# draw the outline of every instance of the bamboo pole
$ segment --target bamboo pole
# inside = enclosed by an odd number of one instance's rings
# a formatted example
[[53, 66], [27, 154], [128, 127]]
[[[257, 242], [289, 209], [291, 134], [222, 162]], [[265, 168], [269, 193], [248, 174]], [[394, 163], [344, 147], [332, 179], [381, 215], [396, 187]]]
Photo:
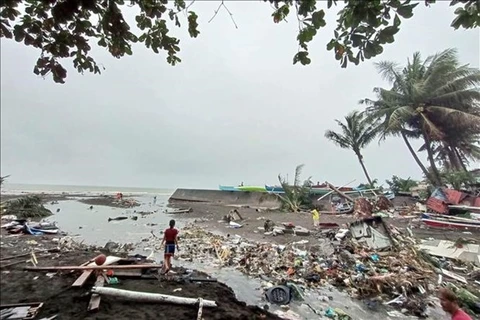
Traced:
[[[115, 297], [127, 299], [132, 301], [143, 302], [161, 302], [174, 304], [187, 305], [196, 305], [199, 301], [199, 299], [193, 298], [188, 298], [162, 294], [133, 291], [106, 287], [93, 287], [91, 290], [92, 293], [102, 295]], [[203, 307], [217, 307], [216, 302], [211, 300], [203, 300], [202, 298], [203, 302]]]
[[62, 266], [40, 267], [27, 267], [23, 270], [32, 271], [49, 271], [70, 270], [100, 270], [113, 269], [111, 270], [120, 269], [159, 269], [163, 267], [163, 265], [147, 264], [140, 265], [142, 264], [134, 265], [122, 265], [100, 266]]

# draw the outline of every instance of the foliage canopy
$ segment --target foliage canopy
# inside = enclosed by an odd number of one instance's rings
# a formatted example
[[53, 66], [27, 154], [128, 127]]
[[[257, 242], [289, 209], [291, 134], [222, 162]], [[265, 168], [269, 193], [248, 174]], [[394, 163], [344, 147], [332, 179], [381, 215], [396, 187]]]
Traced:
[[[68, 73], [61, 63], [61, 59], [72, 59], [74, 68], [80, 73], [87, 71], [94, 73], [101, 73], [100, 67], [91, 55], [92, 43], [96, 44], [107, 49], [111, 55], [117, 58], [133, 54], [132, 45], [138, 42], [157, 53], [164, 51], [167, 56], [167, 62], [172, 65], [179, 64], [180, 40], [170, 34], [170, 24], [180, 28], [185, 22], [190, 36], [195, 39], [200, 34], [197, 14], [193, 10], [194, 0], [188, 3], [184, 0], [130, 0], [5, 0], [0, 3], [0, 36], [37, 48], [41, 52], [33, 71], [36, 75], [46, 76], [51, 74], [55, 82], [64, 83]], [[350, 62], [356, 64], [381, 54], [385, 45], [393, 42], [403, 19], [410, 19], [419, 3], [408, 0], [374, 0], [370, 1], [344, 0], [342, 9], [338, 13], [337, 25], [334, 30], [334, 37], [327, 45], [327, 50], [333, 51], [337, 60], [345, 67]], [[318, 1], [314, 0], [263, 0], [273, 5], [273, 23], [279, 23], [294, 15], [299, 27], [297, 38], [299, 49], [293, 59], [293, 64], [300, 63], [306, 66], [311, 62], [308, 45], [315, 37], [320, 29], [326, 26], [325, 16], [327, 10], [332, 10], [340, 4], [337, 0]], [[456, 17], [452, 23], [453, 28], [474, 28], [480, 26], [480, 3], [474, 0], [450, 0], [450, 6], [455, 6]], [[124, 17], [127, 7], [137, 10], [134, 25]], [[234, 17], [222, 0], [215, 15], [223, 8]], [[429, 6], [437, 0], [424, 0], [424, 4]], [[181, 21], [182, 12], [186, 17], [186, 21]], [[318, 8], [325, 2], [327, 8]]]

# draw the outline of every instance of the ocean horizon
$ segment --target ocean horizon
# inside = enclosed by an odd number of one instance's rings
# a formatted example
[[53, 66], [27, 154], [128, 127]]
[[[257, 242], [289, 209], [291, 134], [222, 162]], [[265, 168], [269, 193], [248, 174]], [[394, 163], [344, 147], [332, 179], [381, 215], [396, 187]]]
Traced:
[[59, 194], [63, 193], [76, 194], [115, 194], [119, 192], [127, 194], [145, 194], [166, 195], [170, 195], [174, 192], [176, 188], [153, 188], [131, 187], [107, 186], [72, 185], [35, 184], [15, 183], [10, 183], [7, 181], [1, 186], [1, 192], [5, 194], [39, 193], [46, 193]]

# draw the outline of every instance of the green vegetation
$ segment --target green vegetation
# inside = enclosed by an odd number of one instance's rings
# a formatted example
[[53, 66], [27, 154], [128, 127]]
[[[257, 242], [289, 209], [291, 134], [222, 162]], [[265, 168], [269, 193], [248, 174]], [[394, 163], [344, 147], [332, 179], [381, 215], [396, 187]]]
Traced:
[[381, 185], [380, 187], [378, 184], [378, 179], [374, 178], [371, 183], [362, 183], [357, 186], [357, 188], [362, 189], [377, 189], [381, 190], [383, 189]]
[[284, 194], [276, 194], [282, 202], [284, 210], [295, 212], [300, 211], [302, 207], [308, 207], [312, 204], [309, 196], [311, 183], [310, 179], [305, 180], [302, 184], [300, 179], [301, 173], [303, 169], [304, 165], [303, 164], [297, 166], [295, 170], [294, 180], [293, 185], [289, 184], [288, 180], [280, 175], [278, 177], [280, 184], [284, 190]]
[[418, 182], [414, 180], [413, 181], [410, 177], [406, 179], [399, 178], [398, 176], [394, 175], [393, 175], [391, 180], [386, 180], [387, 184], [388, 184], [390, 189], [394, 194], [398, 194], [400, 192], [410, 192], [412, 188], [418, 186]]
[[471, 185], [475, 184], [475, 178], [472, 173], [462, 170], [455, 171], [453, 170], [445, 169], [441, 174], [443, 181], [447, 184], [451, 185], [454, 189], [458, 190], [463, 189], [468, 189]]
[[369, 175], [364, 163], [364, 159], [361, 150], [363, 149], [376, 138], [379, 128], [377, 121], [372, 118], [366, 117], [366, 115], [357, 111], [354, 111], [345, 117], [345, 124], [338, 120], [335, 120], [341, 129], [341, 133], [338, 133], [331, 130], [326, 130], [325, 137], [340, 147], [346, 149], [350, 149], [355, 153], [370, 186], [373, 185], [372, 180]]
[[46, 217], [52, 215], [52, 212], [44, 207], [42, 199], [38, 196], [34, 195], [32, 196], [27, 196], [23, 197], [13, 200], [7, 201], [4, 214], [7, 215], [14, 215], [20, 219], [35, 218], [33, 219]]
[[[171, 26], [180, 27], [185, 23], [190, 37], [195, 38], [200, 35], [198, 17], [194, 10], [194, 1], [176, 0], [172, 1], [162, 0], [157, 1], [147, 0], [105, 0], [101, 1], [87, 0], [5, 0], [0, 3], [0, 37], [14, 40], [38, 49], [40, 55], [34, 68], [34, 73], [43, 76], [50, 74], [55, 82], [64, 84], [68, 71], [62, 66], [61, 59], [71, 59], [74, 67], [80, 74], [86, 71], [98, 74], [102, 71], [90, 52], [93, 46], [105, 47], [113, 57], [118, 58], [133, 54], [133, 43], [140, 43], [157, 54], [161, 51], [166, 53], [168, 64], [175, 65], [180, 62], [180, 39], [171, 35]], [[333, 33], [334, 37], [326, 45], [327, 50], [333, 51], [335, 58], [345, 68], [349, 62], [356, 64], [381, 54], [384, 46], [395, 41], [395, 35], [399, 32], [402, 20], [412, 18], [415, 8], [421, 3], [407, 0], [362, 1], [354, 0], [336, 1], [263, 0], [273, 7], [273, 23], [296, 20], [299, 29], [297, 37], [299, 48], [292, 61], [306, 66], [311, 62], [308, 45], [326, 24], [325, 16], [327, 11], [332, 11], [341, 6]], [[480, 24], [480, 8], [476, 0], [451, 0], [449, 5], [455, 8], [455, 18], [451, 24], [453, 28], [477, 28]], [[220, 12], [231, 15], [233, 26], [237, 27], [231, 12], [224, 1], [219, 1], [219, 5], [210, 21]], [[136, 14], [133, 22], [126, 19], [127, 11]], [[434, 4], [437, 0], [423, 0], [424, 4], [428, 6]]]
[[[448, 169], [462, 170], [466, 172], [470, 160], [479, 160], [480, 112], [479, 104], [480, 100], [480, 71], [467, 65], [461, 65], [458, 60], [458, 55], [456, 49], [449, 49], [422, 60], [420, 53], [415, 53], [403, 68], [393, 62], [382, 62], [376, 63], [379, 73], [391, 84], [391, 88], [375, 88], [374, 91], [377, 95], [377, 100], [364, 99], [360, 102], [368, 105], [366, 112], [370, 118], [376, 120], [383, 119], [379, 127], [381, 140], [393, 136], [401, 136], [415, 160], [425, 175], [433, 186], [441, 186], [445, 181], [439, 166]], [[423, 164], [409, 142], [413, 139], [422, 139], [425, 145], [418, 151], [426, 151], [430, 170]]]

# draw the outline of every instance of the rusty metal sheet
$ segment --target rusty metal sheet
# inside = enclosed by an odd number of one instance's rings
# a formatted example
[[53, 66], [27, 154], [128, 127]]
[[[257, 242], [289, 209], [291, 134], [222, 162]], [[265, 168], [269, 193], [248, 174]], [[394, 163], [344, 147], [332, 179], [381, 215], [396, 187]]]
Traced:
[[430, 197], [427, 201], [427, 207], [432, 210], [439, 213], [443, 213], [444, 214], [448, 212], [448, 206], [445, 202], [434, 197]]
[[467, 194], [456, 190], [444, 188], [443, 191], [447, 197], [449, 203], [452, 204], [458, 204], [467, 196], [469, 196]]

